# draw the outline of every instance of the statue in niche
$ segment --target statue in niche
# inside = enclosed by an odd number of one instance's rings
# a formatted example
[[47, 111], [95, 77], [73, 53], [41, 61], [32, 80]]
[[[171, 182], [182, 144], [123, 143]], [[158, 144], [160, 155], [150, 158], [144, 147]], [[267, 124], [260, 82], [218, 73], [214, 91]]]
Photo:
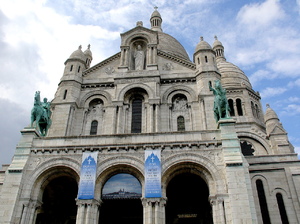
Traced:
[[144, 64], [145, 56], [143, 51], [141, 45], [139, 45], [138, 44], [137, 49], [134, 55], [135, 69], [136, 70], [143, 70], [144, 68]]
[[230, 117], [229, 114], [230, 109], [226, 95], [226, 91], [221, 85], [220, 80], [215, 80], [215, 88], [212, 87], [211, 82], [209, 82], [209, 89], [214, 92], [212, 93], [215, 95], [214, 104], [214, 116], [217, 123], [221, 118], [228, 118]]

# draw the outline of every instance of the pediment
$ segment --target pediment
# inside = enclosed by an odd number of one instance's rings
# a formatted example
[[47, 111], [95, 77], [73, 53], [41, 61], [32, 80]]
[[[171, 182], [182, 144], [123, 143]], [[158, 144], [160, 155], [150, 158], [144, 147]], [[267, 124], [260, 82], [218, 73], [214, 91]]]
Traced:
[[83, 72], [83, 77], [87, 77], [92, 75], [91, 74], [97, 73], [98, 70], [103, 69], [106, 71], [104, 72], [108, 74], [108, 75], [113, 73], [116, 69], [119, 64], [120, 56], [121, 58], [121, 54], [119, 51], [118, 53], [104, 60], [88, 69]]
[[158, 50], [158, 56], [163, 58], [167, 60], [171, 63], [174, 63], [186, 68], [188, 68], [194, 71], [195, 69], [196, 71], [196, 65], [190, 61], [189, 61], [184, 58], [180, 57], [176, 55], [174, 55], [164, 51]]
[[121, 46], [130, 46], [130, 43], [136, 39], [141, 38], [147, 40], [147, 43], [150, 44], [158, 44], [158, 38], [157, 31], [154, 31], [150, 29], [146, 28], [142, 26], [138, 26], [126, 32], [121, 34]]
[[276, 125], [270, 133], [271, 134], [286, 134], [286, 131], [281, 127], [277, 125]]

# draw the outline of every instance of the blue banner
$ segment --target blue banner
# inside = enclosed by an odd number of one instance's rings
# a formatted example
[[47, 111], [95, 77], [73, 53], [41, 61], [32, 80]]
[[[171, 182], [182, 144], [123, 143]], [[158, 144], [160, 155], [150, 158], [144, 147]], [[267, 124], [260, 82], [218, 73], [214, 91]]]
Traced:
[[78, 199], [94, 199], [94, 194], [96, 177], [97, 165], [97, 158], [98, 152], [84, 152], [83, 155], [82, 159], [82, 163], [80, 177], [79, 188], [78, 195]]
[[159, 150], [145, 150], [145, 197], [148, 198], [160, 197], [162, 196], [161, 189], [161, 151]]

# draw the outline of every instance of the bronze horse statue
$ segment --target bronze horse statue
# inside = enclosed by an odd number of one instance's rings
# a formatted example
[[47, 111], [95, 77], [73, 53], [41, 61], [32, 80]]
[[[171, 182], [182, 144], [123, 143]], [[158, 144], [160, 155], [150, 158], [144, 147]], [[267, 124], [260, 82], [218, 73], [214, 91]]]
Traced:
[[49, 128], [51, 124], [51, 120], [50, 118], [51, 114], [50, 109], [50, 103], [46, 101], [48, 100], [45, 98], [43, 104], [40, 100], [40, 91], [36, 91], [34, 99], [34, 106], [32, 110], [31, 111], [31, 126], [32, 128], [35, 121], [35, 127], [38, 127], [41, 135], [44, 136], [46, 136]]
[[214, 116], [217, 123], [221, 118], [228, 118], [230, 117], [229, 113], [230, 109], [227, 98], [226, 97], [226, 91], [221, 85], [220, 80], [215, 80], [215, 88], [212, 87], [211, 82], [209, 82], [209, 89], [214, 92], [215, 97], [214, 102]]

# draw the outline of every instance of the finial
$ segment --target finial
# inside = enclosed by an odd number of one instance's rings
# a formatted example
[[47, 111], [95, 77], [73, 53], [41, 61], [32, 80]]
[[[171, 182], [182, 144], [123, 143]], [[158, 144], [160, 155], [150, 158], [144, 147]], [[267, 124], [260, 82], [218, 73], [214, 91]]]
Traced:
[[203, 41], [204, 40], [202, 35], [200, 38], [200, 41]]
[[215, 40], [219, 40], [218, 39], [216, 35], [214, 36]]
[[88, 44], [88, 48], [89, 50], [91, 45], [89, 44]]
[[82, 48], [82, 46], [80, 44], [78, 48], [80, 51]]
[[268, 104], [265, 105], [267, 106], [265, 107], [270, 108], [270, 105]]
[[157, 12], [158, 7], [156, 6], [154, 8]]
[[141, 21], [137, 21], [136, 26], [141, 26], [142, 27], [143, 26], [143, 22]]

